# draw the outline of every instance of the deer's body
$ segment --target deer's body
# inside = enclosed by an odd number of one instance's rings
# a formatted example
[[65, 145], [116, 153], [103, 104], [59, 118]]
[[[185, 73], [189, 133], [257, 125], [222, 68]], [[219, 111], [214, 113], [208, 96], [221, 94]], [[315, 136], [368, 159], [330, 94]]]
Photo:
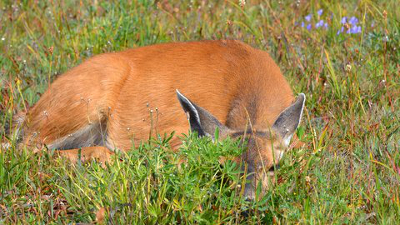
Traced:
[[[24, 125], [24, 142], [29, 145], [45, 144], [51, 149], [68, 149], [64, 153], [75, 158], [77, 149], [81, 148], [84, 155], [86, 149], [88, 157], [94, 156], [103, 157], [101, 152], [110, 150], [110, 153], [103, 153], [106, 158], [114, 149], [127, 150], [147, 139], [151, 135], [175, 132], [179, 134], [189, 132], [188, 117], [202, 119], [189, 123], [194, 130], [193, 123], [198, 122], [200, 127], [204, 127], [204, 133], [212, 135], [213, 125], [210, 129], [201, 115], [197, 115], [197, 106], [206, 110], [218, 121], [227, 135], [248, 129], [268, 133], [280, 114], [295, 101], [290, 87], [277, 66], [266, 52], [255, 49], [239, 41], [203, 41], [195, 42], [162, 44], [95, 56], [57, 78], [32, 109], [27, 113]], [[271, 150], [265, 150], [266, 159], [270, 168], [273, 163]], [[173, 148], [179, 146], [179, 138], [175, 138], [171, 141]], [[176, 95], [177, 88], [182, 94], [177, 102]], [[181, 111], [183, 106], [187, 116]]]

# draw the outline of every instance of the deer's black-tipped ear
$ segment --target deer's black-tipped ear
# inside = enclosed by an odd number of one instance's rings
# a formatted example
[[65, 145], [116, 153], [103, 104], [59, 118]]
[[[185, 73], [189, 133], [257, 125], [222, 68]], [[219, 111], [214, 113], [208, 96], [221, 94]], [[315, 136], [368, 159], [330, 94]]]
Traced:
[[218, 128], [221, 132], [228, 129], [223, 125], [210, 113], [206, 110], [198, 106], [191, 101], [177, 90], [176, 89], [177, 96], [180, 103], [189, 121], [191, 130], [197, 132], [199, 136], [209, 136], [214, 137], [215, 131]]
[[283, 111], [280, 114], [272, 127], [281, 137], [283, 140], [285, 145], [288, 146], [291, 138], [299, 125], [301, 120], [302, 114], [304, 107], [306, 97], [303, 93], [299, 94], [299, 95], [294, 103]]

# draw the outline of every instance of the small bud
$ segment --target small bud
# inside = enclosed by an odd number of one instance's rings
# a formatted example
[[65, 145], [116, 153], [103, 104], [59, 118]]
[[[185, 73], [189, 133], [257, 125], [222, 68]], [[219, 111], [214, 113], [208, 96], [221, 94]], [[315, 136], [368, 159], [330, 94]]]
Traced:
[[350, 72], [352, 68], [350, 64], [347, 64], [345, 69], [346, 69], [347, 72]]
[[385, 19], [387, 18], [387, 11], [385, 9], [382, 14]]

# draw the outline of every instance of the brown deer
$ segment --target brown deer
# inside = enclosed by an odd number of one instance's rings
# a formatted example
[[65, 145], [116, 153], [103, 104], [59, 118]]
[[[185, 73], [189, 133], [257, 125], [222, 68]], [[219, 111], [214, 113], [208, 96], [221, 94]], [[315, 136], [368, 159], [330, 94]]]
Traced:
[[[24, 144], [39, 150], [44, 145], [73, 160], [77, 159], [79, 151], [84, 159], [97, 158], [102, 161], [107, 161], [116, 149], [125, 151], [149, 138], [149, 134], [155, 135], [174, 131], [178, 134], [187, 133], [189, 128], [200, 136], [209, 136], [213, 139], [217, 127], [220, 133], [219, 138], [231, 137], [240, 138], [247, 136], [247, 150], [238, 160], [246, 165], [249, 182], [245, 188], [245, 196], [251, 199], [255, 197], [255, 184], [260, 180], [265, 189], [268, 185], [268, 176], [279, 162], [300, 122], [306, 96], [302, 93], [295, 99], [290, 87], [277, 66], [267, 53], [253, 48], [239, 41], [228, 40], [226, 41], [208, 41], [160, 44], [114, 53], [101, 54], [86, 61], [57, 78], [39, 100], [20, 120], [20, 128]], [[171, 146], [176, 150], [180, 144], [180, 139], [175, 137], [171, 141]], [[157, 113], [157, 121], [151, 119]]]

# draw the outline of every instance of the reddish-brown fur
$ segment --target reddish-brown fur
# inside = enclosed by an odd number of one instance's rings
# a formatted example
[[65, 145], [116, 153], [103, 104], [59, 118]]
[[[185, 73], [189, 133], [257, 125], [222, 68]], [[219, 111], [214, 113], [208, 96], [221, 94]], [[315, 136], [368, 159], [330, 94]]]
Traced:
[[[228, 40], [230, 41], [209, 41], [162, 44], [95, 56], [57, 78], [32, 109], [27, 113], [24, 125], [24, 143], [39, 148], [44, 144], [55, 149], [70, 149], [59, 152], [72, 159], [77, 159], [78, 148], [82, 147], [82, 156], [89, 158], [93, 157], [107, 160], [115, 149], [128, 150], [142, 141], [148, 139], [150, 135], [175, 132], [179, 134], [189, 132], [188, 120], [176, 96], [176, 88], [189, 99], [209, 112], [232, 132], [250, 128], [259, 131], [268, 131], [282, 111], [289, 107], [294, 100], [293, 93], [278, 67], [267, 53], [253, 48], [241, 42]], [[264, 145], [258, 150], [251, 149], [249, 153], [252, 161], [264, 161], [267, 169], [273, 165], [275, 160], [271, 150], [272, 140], [256, 138], [258, 144]], [[86, 141], [100, 132], [102, 140]], [[181, 143], [176, 136], [171, 143], [175, 149]], [[281, 149], [278, 144], [275, 149]]]
[[[110, 146], [129, 151], [133, 143], [138, 144], [143, 140], [148, 139], [151, 127], [150, 110], [153, 110], [153, 132], [168, 133], [174, 131], [178, 134], [188, 132], [188, 122], [176, 97], [175, 90], [178, 89], [194, 102], [206, 109], [223, 123], [234, 129], [243, 129], [247, 122], [248, 114], [257, 120], [251, 121], [254, 128], [264, 128], [272, 124], [282, 110], [289, 106], [294, 99], [291, 89], [277, 66], [266, 52], [255, 49], [238, 41], [205, 41], [197, 42], [161, 44], [113, 53], [98, 55], [65, 73], [54, 82], [28, 114], [28, 131], [25, 136], [31, 137], [32, 132], [40, 132], [37, 139], [40, 143], [49, 144], [58, 139], [70, 134], [87, 125], [102, 120], [107, 123], [108, 135], [107, 140]], [[177, 144], [178, 138], [172, 142]]]

